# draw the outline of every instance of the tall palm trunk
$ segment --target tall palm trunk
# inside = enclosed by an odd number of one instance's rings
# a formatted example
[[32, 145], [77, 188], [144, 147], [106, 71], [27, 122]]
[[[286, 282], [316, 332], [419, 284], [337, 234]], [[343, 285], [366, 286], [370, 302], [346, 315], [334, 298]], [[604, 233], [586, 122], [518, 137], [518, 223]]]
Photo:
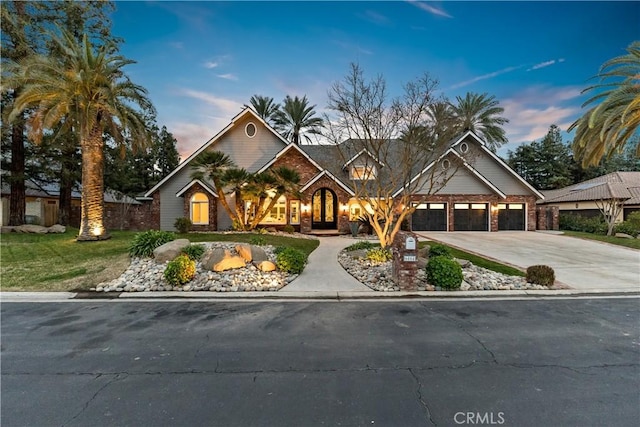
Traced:
[[25, 224], [26, 201], [25, 194], [25, 159], [24, 136], [24, 123], [22, 116], [12, 125], [11, 142], [11, 161], [10, 170], [11, 174], [10, 185], [10, 192], [9, 225], [14, 226]]
[[77, 240], [81, 241], [92, 240], [102, 240], [111, 238], [103, 224], [104, 214], [104, 145], [101, 128], [97, 124], [91, 131], [87, 139], [81, 142], [82, 158], [82, 185], [83, 187], [81, 205], [81, 219], [80, 230]]

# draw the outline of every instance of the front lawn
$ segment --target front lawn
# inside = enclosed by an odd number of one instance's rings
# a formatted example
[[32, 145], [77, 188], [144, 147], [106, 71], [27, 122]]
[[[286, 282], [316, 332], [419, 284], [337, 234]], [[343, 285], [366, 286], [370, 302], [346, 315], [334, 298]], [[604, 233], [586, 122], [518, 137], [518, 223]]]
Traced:
[[[101, 282], [112, 280], [120, 276], [129, 265], [128, 247], [136, 232], [126, 231], [110, 231], [112, 238], [104, 241], [90, 242], [77, 242], [75, 238], [79, 230], [68, 228], [64, 234], [29, 234], [7, 233], [0, 236], [0, 265], [1, 287], [2, 291], [56, 291], [87, 290]], [[228, 234], [209, 234], [176, 234], [176, 238], [186, 238], [193, 242], [212, 241], [231, 241], [251, 243], [253, 238], [260, 237], [267, 244], [277, 246], [290, 246], [309, 254], [319, 245], [318, 240], [296, 238], [277, 235], [250, 233]]]
[[635, 239], [621, 238], [617, 237], [591, 233], [574, 231], [563, 231], [564, 235], [573, 237], [586, 239], [599, 241], [635, 249], [640, 249], [640, 239]]

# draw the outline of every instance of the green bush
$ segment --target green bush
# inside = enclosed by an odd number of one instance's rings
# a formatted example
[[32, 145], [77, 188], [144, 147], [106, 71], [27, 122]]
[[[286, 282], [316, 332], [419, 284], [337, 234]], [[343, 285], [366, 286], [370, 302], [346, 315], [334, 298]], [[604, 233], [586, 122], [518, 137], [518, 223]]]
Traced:
[[635, 211], [630, 213], [625, 221], [635, 228], [636, 230], [640, 230], [640, 211]]
[[443, 289], [448, 289], [450, 290], [459, 289], [463, 280], [463, 276], [462, 269], [458, 262], [445, 256], [436, 256], [434, 257], [430, 257], [426, 267], [427, 279], [430, 284], [441, 287]]
[[129, 247], [129, 253], [131, 256], [144, 257], [152, 257], [154, 249], [166, 243], [175, 239], [175, 234], [171, 232], [156, 230], [149, 230], [144, 232], [138, 233], [134, 236]]
[[197, 261], [201, 258], [205, 251], [205, 246], [201, 244], [191, 244], [181, 251], [191, 259], [195, 261]]
[[627, 220], [615, 225], [614, 229], [615, 233], [623, 233], [633, 236], [631, 237], [636, 237], [640, 232], [640, 228], [634, 225], [635, 224], [631, 221]]
[[294, 274], [300, 274], [303, 270], [307, 260], [307, 258], [305, 254], [299, 250], [289, 247], [285, 247], [277, 251], [276, 260], [276, 264], [279, 269], [286, 272]]
[[266, 240], [264, 237], [260, 236], [252, 236], [251, 238], [250, 236], [249, 242], [250, 244], [258, 246], [262, 246], [266, 245]]
[[164, 273], [164, 277], [167, 281], [169, 283], [175, 286], [183, 284], [188, 282], [194, 278], [196, 273], [196, 262], [188, 257], [186, 254], [183, 254], [168, 263]]
[[185, 217], [181, 217], [176, 219], [174, 223], [174, 227], [178, 230], [178, 232], [183, 234], [187, 233], [191, 230], [192, 224], [191, 220]]
[[359, 241], [345, 248], [345, 251], [347, 251], [364, 250], [368, 250], [373, 248], [377, 246], [377, 245], [368, 241]]
[[450, 248], [444, 245], [440, 244], [432, 244], [434, 245], [430, 245], [429, 252], [429, 257], [433, 257], [442, 256], [452, 259], [453, 257]]
[[546, 265], [535, 265], [527, 268], [526, 274], [526, 278], [527, 282], [531, 283], [545, 286], [549, 287], [553, 285], [555, 281], [555, 274], [553, 268]]
[[368, 260], [378, 264], [383, 262], [390, 261], [393, 257], [392, 252], [387, 249], [377, 247], [368, 250], [366, 257]]
[[559, 225], [561, 230], [585, 232], [596, 234], [606, 234], [607, 230], [607, 225], [601, 215], [594, 217], [585, 217], [575, 214], [565, 214], [561, 213], [559, 219]]
[[282, 229], [283, 232], [291, 234], [295, 232], [295, 228], [291, 225], [285, 225]]

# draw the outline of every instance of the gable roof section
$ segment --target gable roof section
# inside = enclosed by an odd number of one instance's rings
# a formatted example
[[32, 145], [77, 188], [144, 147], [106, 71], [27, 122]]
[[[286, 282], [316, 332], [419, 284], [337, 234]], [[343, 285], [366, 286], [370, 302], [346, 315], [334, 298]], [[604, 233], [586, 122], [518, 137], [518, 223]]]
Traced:
[[363, 154], [365, 153], [376, 162], [381, 166], [384, 167], [384, 163], [377, 159], [370, 151], [365, 148], [361, 150], [350, 159], [342, 166], [343, 169], [353, 162]]
[[618, 199], [625, 200], [624, 204], [640, 204], [640, 172], [616, 172], [604, 175], [560, 189], [547, 191], [545, 193], [546, 199], [539, 203], [551, 203], [593, 201], [613, 199]]
[[265, 121], [260, 117], [257, 114], [254, 110], [247, 106], [239, 114], [232, 118], [230, 123], [204, 144], [181, 163], [170, 173], [151, 189], [143, 195], [145, 197], [149, 197], [166, 182], [187, 165], [201, 153], [219, 140], [234, 127], [236, 123], [242, 119], [247, 115], [251, 115], [254, 119], [258, 121], [263, 125], [281, 141], [286, 145], [290, 144]]
[[271, 166], [287, 152], [290, 150], [296, 150], [306, 158], [312, 165], [318, 169], [318, 171], [322, 171], [323, 169], [318, 163], [296, 144], [290, 143], [290, 144], [278, 153], [277, 153], [275, 157], [258, 170], [257, 173], [261, 173], [267, 170]]
[[198, 179], [194, 179], [180, 190], [176, 193], [176, 197], [179, 197], [183, 195], [187, 190], [193, 186], [193, 185], [198, 184], [209, 193], [215, 197], [219, 197], [216, 193], [213, 188]]
[[451, 147], [453, 148], [461, 143], [469, 136], [476, 140], [479, 144], [483, 152], [493, 159], [497, 163], [510, 174], [520, 182], [527, 188], [533, 192], [539, 199], [544, 199], [544, 195], [536, 189], [519, 175], [510, 167], [499, 157], [489, 149], [487, 147], [484, 143], [476, 134], [471, 131], [467, 131], [453, 143]]
[[[453, 149], [454, 146], [451, 147], [437, 159], [432, 162], [425, 168], [421, 171], [413, 178], [411, 179], [410, 184], [421, 178], [423, 175], [442, 159], [448, 155], [453, 154], [463, 161], [461, 162], [465, 168], [471, 172], [471, 174], [477, 178], [493, 191], [497, 194], [503, 199], [507, 197], [503, 192], [494, 185], [479, 172], [471, 165], [459, 154]], [[392, 197], [396, 197], [402, 193], [403, 188], [401, 188], [391, 195]]]
[[355, 195], [354, 191], [340, 180], [333, 175], [332, 173], [327, 170], [323, 170], [322, 172], [317, 175], [301, 188], [299, 191], [302, 192], [306, 191], [308, 188], [324, 176], [326, 176], [331, 179], [335, 182], [350, 195], [353, 196]]

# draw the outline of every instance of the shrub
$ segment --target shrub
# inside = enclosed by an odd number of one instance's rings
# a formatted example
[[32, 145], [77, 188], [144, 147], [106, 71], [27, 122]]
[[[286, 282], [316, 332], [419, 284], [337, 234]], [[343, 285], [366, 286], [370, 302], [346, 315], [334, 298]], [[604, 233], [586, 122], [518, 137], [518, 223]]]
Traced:
[[427, 279], [430, 284], [441, 287], [443, 289], [447, 289], [451, 290], [460, 288], [463, 278], [462, 267], [454, 260], [445, 256], [436, 256], [434, 257], [430, 257], [426, 267]]
[[186, 283], [194, 278], [196, 273], [196, 262], [188, 257], [185, 253], [169, 262], [164, 272], [164, 277], [167, 281], [169, 283], [175, 286]]
[[283, 232], [291, 234], [295, 232], [295, 228], [291, 225], [285, 225], [282, 229]]
[[585, 232], [597, 234], [606, 234], [607, 230], [607, 225], [601, 215], [594, 217], [586, 217], [574, 214], [562, 214], [561, 212], [559, 219], [559, 225], [562, 230]]
[[632, 225], [636, 230], [640, 230], [640, 211], [635, 211], [630, 213], [625, 221], [626, 222]]
[[131, 256], [146, 257], [152, 256], [154, 249], [166, 243], [175, 239], [175, 234], [171, 232], [156, 230], [149, 230], [144, 232], [138, 233], [134, 236], [129, 247], [129, 253]]
[[430, 245], [429, 252], [429, 257], [433, 257], [444, 256], [444, 257], [452, 259], [453, 257], [450, 248], [444, 245], [440, 244], [432, 244], [434, 245]]
[[626, 220], [619, 224], [616, 224], [614, 228], [614, 232], [617, 233], [623, 233], [633, 236], [631, 237], [636, 237], [639, 233], [640, 232], [640, 228], [636, 227], [633, 223], [632, 221]]
[[368, 250], [373, 248], [377, 246], [376, 245], [368, 241], [359, 241], [345, 248], [345, 251], [348, 251], [363, 250], [361, 249]]
[[294, 274], [298, 274], [302, 272], [306, 263], [307, 259], [306, 255], [299, 250], [289, 247], [285, 247], [278, 251], [276, 257], [276, 264], [279, 269], [286, 272]]
[[197, 261], [201, 258], [205, 251], [205, 246], [201, 244], [192, 244], [184, 248], [182, 252], [186, 255], [191, 259], [195, 261]]
[[177, 232], [184, 234], [184, 233], [188, 233], [191, 229], [192, 225], [192, 223], [190, 219], [185, 217], [181, 217], [176, 219], [174, 223], [174, 227], [179, 231]]
[[526, 278], [527, 282], [531, 283], [545, 286], [549, 287], [553, 285], [555, 281], [555, 274], [553, 268], [546, 265], [535, 265], [527, 268], [526, 274]]
[[367, 253], [366, 258], [371, 261], [378, 264], [383, 262], [390, 261], [393, 257], [392, 252], [387, 249], [378, 247], [374, 248], [368, 250]]
[[252, 236], [251, 238], [250, 236], [249, 242], [250, 244], [258, 246], [262, 246], [266, 245], [266, 240], [264, 237], [260, 236]]

